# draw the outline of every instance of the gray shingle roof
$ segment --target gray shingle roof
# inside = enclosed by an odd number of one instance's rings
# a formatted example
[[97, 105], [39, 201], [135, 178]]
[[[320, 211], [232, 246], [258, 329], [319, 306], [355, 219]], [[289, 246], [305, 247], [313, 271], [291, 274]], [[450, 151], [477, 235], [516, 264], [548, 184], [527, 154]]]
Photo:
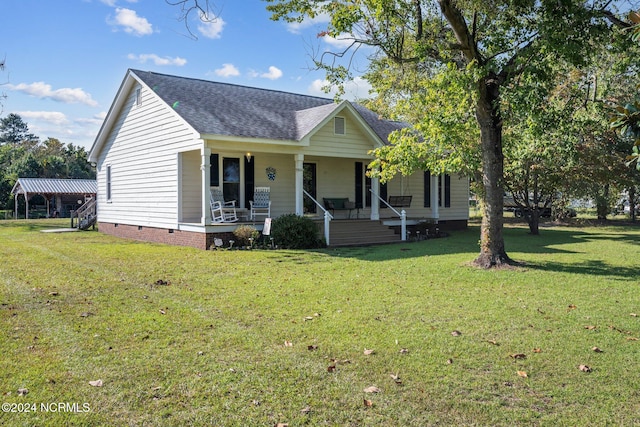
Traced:
[[12, 194], [23, 194], [27, 193], [34, 194], [93, 194], [97, 193], [97, 185], [96, 180], [80, 179], [60, 179], [38, 178], [19, 178], [13, 187]]
[[[300, 140], [339, 105], [330, 99], [298, 94], [161, 74], [148, 71], [130, 70], [170, 106], [199, 133], [204, 134], [286, 140]], [[375, 133], [386, 143], [389, 132], [407, 125], [396, 122], [381, 120], [376, 114], [357, 104], [352, 104]]]

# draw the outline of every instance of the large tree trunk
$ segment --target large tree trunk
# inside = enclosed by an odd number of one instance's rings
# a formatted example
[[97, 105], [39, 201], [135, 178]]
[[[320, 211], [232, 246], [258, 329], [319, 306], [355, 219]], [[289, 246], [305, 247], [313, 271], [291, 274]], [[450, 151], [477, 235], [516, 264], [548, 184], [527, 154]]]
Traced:
[[480, 253], [474, 262], [475, 265], [485, 268], [489, 268], [512, 263], [505, 250], [503, 231], [503, 201], [504, 194], [503, 175], [502, 122], [499, 110], [499, 84], [496, 77], [490, 74], [479, 82], [479, 97], [476, 109], [476, 115], [481, 133], [482, 163], [482, 176], [484, 191], [483, 215], [481, 228], [480, 245]]

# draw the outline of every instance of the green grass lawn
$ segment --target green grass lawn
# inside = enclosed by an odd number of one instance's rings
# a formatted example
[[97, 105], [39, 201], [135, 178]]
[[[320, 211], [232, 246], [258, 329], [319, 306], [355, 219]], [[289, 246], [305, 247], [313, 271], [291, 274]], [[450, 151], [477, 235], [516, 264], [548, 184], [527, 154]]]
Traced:
[[[569, 426], [640, 425], [640, 291], [640, 227], [542, 227], [540, 236], [528, 236], [526, 227], [508, 226], [505, 232], [508, 253], [524, 267], [494, 271], [479, 270], [468, 266], [478, 252], [478, 227], [454, 233], [448, 238], [375, 247], [305, 251], [207, 251], [121, 240], [93, 232], [55, 234], [39, 232], [42, 228], [66, 226], [65, 220], [0, 221], [0, 394], [8, 412], [0, 412], [0, 425], [17, 426], [107, 425], [114, 426], [273, 426], [280, 422], [293, 426], [565, 425]], [[363, 391], [375, 385], [377, 394]], [[89, 383], [102, 379], [101, 388]], [[587, 364], [591, 373], [578, 369]]]

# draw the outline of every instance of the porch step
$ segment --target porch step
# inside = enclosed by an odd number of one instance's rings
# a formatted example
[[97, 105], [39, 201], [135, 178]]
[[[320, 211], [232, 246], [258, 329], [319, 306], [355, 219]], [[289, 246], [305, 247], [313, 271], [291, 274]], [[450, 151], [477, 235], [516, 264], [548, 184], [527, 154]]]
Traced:
[[399, 243], [401, 239], [400, 235], [395, 233], [393, 229], [383, 224], [379, 221], [363, 220], [333, 220], [330, 224], [330, 247], [349, 246], [363, 246], [392, 243]]

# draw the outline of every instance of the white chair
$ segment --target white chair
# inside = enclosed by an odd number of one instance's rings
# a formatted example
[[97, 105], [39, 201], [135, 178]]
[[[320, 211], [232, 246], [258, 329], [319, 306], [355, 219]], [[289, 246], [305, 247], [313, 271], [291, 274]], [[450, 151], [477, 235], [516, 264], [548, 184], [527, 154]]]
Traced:
[[235, 204], [236, 204], [236, 200], [224, 202], [223, 191], [218, 187], [210, 188], [210, 203], [212, 219], [213, 223], [228, 222], [234, 222], [238, 221]]
[[264, 215], [266, 218], [270, 217], [270, 208], [271, 204], [270, 197], [270, 187], [255, 187], [254, 192], [253, 200], [250, 201], [250, 216], [251, 220], [255, 220], [256, 216], [260, 215]]

